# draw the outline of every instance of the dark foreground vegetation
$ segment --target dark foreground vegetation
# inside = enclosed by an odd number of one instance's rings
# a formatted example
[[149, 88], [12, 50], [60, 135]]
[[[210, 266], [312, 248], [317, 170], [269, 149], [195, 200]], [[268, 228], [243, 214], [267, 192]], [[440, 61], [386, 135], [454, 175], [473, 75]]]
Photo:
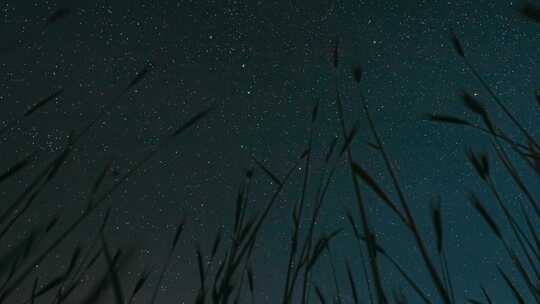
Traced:
[[[265, 288], [264, 276], [254, 273], [261, 232], [284, 189], [291, 186], [291, 179], [298, 179], [300, 199], [290, 208], [290, 231], [286, 264], [274, 266], [285, 274], [281, 288], [270, 292], [283, 303], [503, 303], [478, 281], [479, 298], [467, 298], [454, 288], [445, 242], [445, 218], [437, 201], [430, 206], [431, 226], [421, 228], [412, 207], [415, 203], [409, 199], [396, 171], [392, 156], [388, 153], [362, 93], [363, 68], [343, 66], [340, 61], [340, 43], [337, 37], [332, 60], [335, 83], [335, 95], [341, 134], [322, 150], [324, 172], [315, 179], [312, 170], [314, 159], [313, 131], [318, 123], [319, 103], [313, 106], [308, 144], [293, 166], [281, 177], [275, 168], [269, 168], [254, 155], [252, 168], [246, 170], [244, 182], [239, 188], [226, 229], [217, 231], [209, 248], [195, 247], [198, 288], [193, 295], [186, 295], [186, 300], [195, 303], [260, 303], [265, 301], [257, 298], [256, 289]], [[170, 250], [161, 265], [150, 266], [133, 281], [123, 279], [133, 255], [134, 248], [119, 248], [109, 242], [106, 232], [115, 193], [123, 187], [130, 178], [136, 178], [150, 162], [167, 152], [167, 147], [182, 141], [182, 135], [196, 125], [205, 123], [213, 108], [203, 109], [180, 122], [176, 129], [167, 134], [128, 170], [120, 175], [112, 170], [110, 162], [103, 164], [101, 172], [89, 186], [85, 208], [77, 217], [64, 218], [61, 214], [49, 221], [24, 223], [25, 216], [35, 205], [40, 195], [63, 171], [64, 167], [87, 134], [122, 97], [144, 80], [152, 67], [144, 67], [133, 78], [119, 96], [110, 100], [96, 116], [68, 135], [64, 149], [51, 158], [31, 152], [10, 165], [3, 165], [0, 177], [0, 187], [32, 168], [31, 178], [23, 182], [26, 188], [11, 201], [4, 201], [0, 210], [0, 303], [144, 303], [161, 303], [159, 289], [182, 237], [184, 229], [190, 222], [188, 217], [181, 219], [171, 240]], [[482, 201], [473, 190], [469, 195], [470, 207], [476, 211], [478, 225], [487, 225], [494, 239], [499, 240], [516, 276], [498, 267], [500, 288], [509, 290], [513, 298], [501, 300], [505, 303], [540, 303], [540, 237], [537, 230], [540, 217], [540, 207], [533, 193], [540, 176], [540, 146], [528, 129], [482, 77], [456, 35], [452, 34], [448, 42], [468, 70], [492, 99], [489, 108], [466, 91], [461, 94], [465, 109], [478, 118], [472, 121], [450, 114], [428, 114], [426, 120], [448, 127], [460, 127], [465, 132], [477, 132], [491, 140], [491, 152], [478, 152], [470, 150], [465, 155], [474, 170], [492, 196], [491, 202]], [[430, 284], [421, 283], [383, 247], [367, 210], [370, 204], [382, 204], [390, 210], [404, 232], [410, 235], [417, 254], [415, 265], [429, 276]], [[340, 89], [341, 83], [350, 78], [343, 73], [351, 73], [359, 99], [354, 101], [363, 109], [363, 117], [357, 118], [367, 121], [369, 138], [365, 146], [377, 152], [384, 166], [384, 173], [391, 182], [384, 185], [356, 159], [353, 142], [359, 132], [357, 124], [346, 120], [342, 101], [348, 98]], [[332, 180], [337, 170], [345, 170], [350, 178], [356, 206], [345, 211], [349, 225], [325, 231], [318, 224]], [[343, 266], [332, 262], [333, 280], [323, 288], [313, 279], [323, 259], [331, 259], [334, 238], [345, 231], [353, 232], [358, 249], [346, 255], [361, 261], [358, 268], [353, 268], [348, 261]], [[56, 273], [43, 274], [39, 266], [48, 263], [69, 238], [94, 214], [103, 214], [101, 223], [90, 240], [74, 243], [71, 257], [63, 262], [65, 267]], [[518, 210], [508, 208], [498, 185], [492, 177], [493, 168], [503, 169], [519, 189], [520, 206]], [[22, 126], [38, 112], [61, 96], [63, 91], [59, 89], [32, 105], [0, 130], [0, 134], [8, 136], [15, 126]], [[274, 186], [270, 200], [255, 205], [249, 203], [254, 178], [265, 179]], [[383, 279], [381, 263], [389, 264], [401, 278], [402, 287], [389, 286]], [[26, 225], [29, 235], [11, 247], [2, 241], [18, 232], [20, 225]], [[512, 125], [511, 129], [500, 127], [490, 114], [494, 111], [501, 111]], [[527, 4], [520, 13], [534, 21], [540, 21], [540, 10]], [[47, 19], [45, 28], [69, 14], [70, 10], [60, 9]], [[96, 282], [90, 286], [82, 279], [88, 272], [98, 276]], [[485, 204], [497, 204], [499, 215], [490, 214]], [[315, 201], [308, 202], [308, 189], [315, 189]], [[366, 192], [374, 193], [376, 200], [366, 199]], [[156, 280], [151, 288], [147, 284], [149, 279]], [[347, 278], [337, 279], [342, 272]], [[58, 222], [69, 223], [59, 227]], [[535, 96], [540, 103], [540, 93]], [[150, 296], [137, 297], [143, 293]]]

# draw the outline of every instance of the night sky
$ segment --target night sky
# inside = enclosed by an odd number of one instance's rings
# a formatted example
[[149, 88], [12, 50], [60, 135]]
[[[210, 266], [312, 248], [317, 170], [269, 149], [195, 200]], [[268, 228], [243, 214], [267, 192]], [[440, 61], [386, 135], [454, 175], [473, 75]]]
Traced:
[[[362, 92], [402, 184], [426, 241], [435, 249], [429, 208], [435, 196], [441, 195], [447, 253], [458, 303], [469, 297], [481, 299], [481, 283], [499, 304], [512, 302], [511, 293], [497, 272], [497, 264], [524, 288], [501, 245], [467, 200], [467, 191], [475, 191], [496, 218], [503, 219], [492, 196], [467, 161], [465, 150], [486, 151], [496, 161], [487, 135], [457, 126], [435, 124], [424, 119], [427, 113], [446, 113], [477, 120], [463, 105], [459, 93], [463, 89], [477, 97], [489, 108], [494, 121], [503, 128], [511, 125], [453, 50], [449, 37], [455, 31], [471, 61], [493, 89], [532, 133], [539, 114], [533, 92], [540, 87], [539, 51], [540, 26], [516, 14], [520, 3], [508, 1], [131, 1], [6, 1], [0, 2], [0, 123], [4, 126], [24, 113], [28, 106], [63, 87], [64, 93], [1, 137], [0, 171], [37, 149], [40, 161], [49, 161], [65, 147], [69, 132], [80, 129], [113, 99], [117, 102], [84, 138], [62, 168], [61, 173], [38, 197], [36, 207], [23, 216], [8, 236], [1, 240], [2, 251], [27, 236], [32, 223], [44, 223], [60, 213], [59, 232], [83, 210], [90, 187], [108, 160], [112, 160], [115, 174], [122, 175], [155, 145], [198, 112], [212, 106], [213, 111], [161, 152], [108, 199], [113, 208], [105, 233], [114, 248], [135, 248], [135, 259], [122, 277], [129, 290], [142, 268], [160, 268], [181, 218], [187, 216], [186, 228], [160, 289], [157, 303], [192, 303], [199, 286], [195, 250], [198, 244], [208, 253], [217, 229], [231, 230], [237, 192], [248, 168], [255, 168], [250, 205], [261, 210], [276, 189], [270, 178], [253, 163], [252, 155], [281, 179], [307, 147], [312, 107], [319, 102], [319, 115], [314, 126], [314, 157], [307, 198], [314, 198], [329, 143], [342, 134], [336, 109], [336, 76], [342, 93], [347, 129], [358, 121], [358, 133], [352, 144], [353, 156], [395, 197], [380, 155], [365, 143], [373, 141], [360, 100]], [[303, 165], [298, 165], [263, 227], [253, 258], [257, 303], [278, 303], [283, 286], [291, 229], [291, 207], [299, 198]], [[345, 216], [347, 209], [358, 215], [346, 157], [334, 157], [330, 163], [338, 166], [323, 207], [318, 227], [321, 232], [345, 228], [331, 244], [345, 303], [352, 303], [344, 266], [345, 259], [349, 260], [358, 279], [362, 278], [357, 242]], [[440, 301], [409, 235], [395, 216], [363, 184], [362, 188], [376, 234], [383, 247], [420, 283], [436, 304]], [[39, 267], [44, 281], [58, 266], [66, 264], [77, 240], [88, 241], [102, 221], [104, 209], [100, 209]], [[2, 201], [13, 200], [42, 166], [37, 162], [0, 187]], [[493, 175], [510, 209], [516, 209], [522, 197], [502, 166], [493, 166]], [[325, 255], [311, 279], [329, 295], [334, 293], [329, 258]], [[402, 287], [413, 303], [418, 303], [397, 271], [382, 261], [383, 278], [387, 288]], [[61, 6], [69, 8], [70, 14], [46, 27], [46, 19]], [[144, 303], [157, 280], [156, 271], [135, 303]], [[123, 95], [123, 91], [142, 68], [149, 67], [148, 75]], [[331, 65], [335, 37], [339, 37], [339, 75]], [[360, 84], [353, 81], [352, 67], [362, 65], [363, 78]], [[32, 284], [30, 279], [17, 294], [25, 295]], [[103, 182], [110, 186], [118, 176], [110, 176]], [[98, 275], [91, 272], [84, 279], [93, 282]], [[337, 147], [344, 145], [341, 136]]]

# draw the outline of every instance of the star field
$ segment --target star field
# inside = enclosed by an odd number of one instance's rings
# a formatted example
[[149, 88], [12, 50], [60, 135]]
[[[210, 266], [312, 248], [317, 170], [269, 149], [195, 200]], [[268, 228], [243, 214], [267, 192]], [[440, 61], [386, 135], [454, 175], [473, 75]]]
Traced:
[[[352, 144], [353, 156], [394, 196], [381, 156], [366, 144], [373, 141], [360, 101], [360, 91], [366, 96], [368, 107], [396, 169], [425, 239], [434, 248], [429, 208], [434, 196], [441, 195], [451, 276], [460, 302], [469, 297], [480, 298], [480, 283], [503, 302], [512, 300], [510, 292], [503, 287], [495, 266], [500, 265], [516, 278], [502, 246], [467, 202], [466, 192], [473, 190], [488, 203], [491, 214], [501, 213], [466, 159], [465, 149], [490, 150], [490, 139], [480, 133], [426, 122], [425, 113], [450, 113], [476, 120], [460, 101], [459, 93], [462, 88], [491, 107], [491, 98], [456, 55], [449, 41], [451, 31], [458, 34], [475, 67], [534, 135], [538, 114], [533, 93], [539, 85], [538, 51], [540, 27], [516, 14], [517, 2], [505, 1], [100, 1], [7, 1], [0, 4], [0, 109], [0, 127], [4, 127], [30, 105], [59, 88], [65, 89], [61, 96], [1, 136], [1, 169], [36, 150], [39, 160], [49, 161], [64, 149], [69, 132], [81, 129], [110, 101], [116, 101], [70, 155], [60, 175], [38, 195], [36, 209], [28, 212], [14, 229], [18, 232], [1, 241], [8, 249], [30, 233], [25, 223], [43, 223], [61, 213], [58, 230], [83, 211], [90, 187], [108, 160], [117, 174], [103, 181], [109, 187], [181, 124], [206, 107], [213, 107], [212, 113], [164, 149], [111, 196], [112, 213], [106, 229], [108, 241], [116, 248], [133, 248], [134, 259], [125, 272], [126, 285], [132, 286], [138, 274], [147, 267], [161, 267], [180, 219], [184, 216], [189, 220], [161, 286], [157, 302], [192, 303], [199, 287], [195, 247], [200, 244], [208, 256], [216, 230], [230, 232], [237, 192], [255, 158], [282, 179], [309, 144], [311, 109], [319, 102], [319, 116], [313, 127], [314, 156], [306, 206], [313, 209], [318, 182], [327, 172], [324, 168], [325, 152], [333, 138], [341, 134], [336, 105], [336, 76], [343, 99], [347, 129], [358, 121], [359, 131]], [[299, 199], [304, 165], [296, 165], [290, 184], [285, 187], [265, 223], [255, 247], [254, 265], [257, 303], [275, 303], [280, 299], [285, 273], [287, 257], [291, 231], [291, 208]], [[356, 255], [358, 248], [346, 217], [346, 210], [358, 211], [345, 157], [331, 159], [338, 168], [331, 182], [317, 226], [319, 232], [345, 228], [332, 243], [332, 256], [339, 270], [345, 303], [352, 303], [344, 266], [346, 258], [361, 279], [361, 262]], [[376, 234], [387, 251], [422, 285], [435, 304], [438, 299], [409, 236], [399, 221], [366, 187], [362, 187]], [[77, 240], [88, 242], [101, 223], [104, 210], [99, 210], [62, 245], [40, 269], [49, 274], [67, 262]], [[276, 189], [266, 174], [256, 168], [249, 201], [251, 207], [262, 209]], [[2, 200], [13, 200], [41, 167], [38, 162], [0, 188]], [[517, 210], [523, 196], [516, 195], [514, 183], [501, 166], [493, 173], [508, 205]], [[333, 289], [331, 267], [326, 253], [312, 279], [330, 294]], [[398, 271], [382, 261], [383, 279], [391, 287], [406, 286]], [[71, 8], [67, 17], [44, 28], [44, 22], [60, 5]], [[337, 36], [340, 40], [340, 71], [332, 69], [332, 49]], [[121, 93], [143, 67], [150, 67], [150, 73], [128, 92]], [[351, 70], [357, 64], [365, 71], [360, 85], [353, 81]], [[493, 119], [503, 127], [511, 127], [503, 114], [493, 110]], [[147, 289], [135, 303], [143, 303], [157, 281], [151, 276]], [[83, 279], [94, 283], [99, 275], [90, 271]], [[309, 224], [309, 212], [302, 221]]]

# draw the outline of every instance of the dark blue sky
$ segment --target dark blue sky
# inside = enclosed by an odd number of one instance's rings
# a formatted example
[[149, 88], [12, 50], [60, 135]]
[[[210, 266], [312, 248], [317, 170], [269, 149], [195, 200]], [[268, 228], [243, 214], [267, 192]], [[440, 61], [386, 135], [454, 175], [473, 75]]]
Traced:
[[[23, 112], [27, 106], [59, 87], [66, 89], [57, 102], [36, 114], [36, 118], [3, 135], [2, 168], [37, 148], [44, 160], [61, 150], [69, 131], [80, 128], [99, 112], [100, 106], [115, 98], [143, 66], [152, 66], [149, 75], [121, 99], [80, 145], [58, 180], [41, 195], [40, 211], [30, 212], [29, 221], [40, 221], [61, 211], [65, 226], [82, 207], [88, 188], [107, 159], [114, 159], [115, 170], [122, 173], [152, 145], [193, 114], [213, 104], [213, 113], [162, 153], [112, 197], [115, 206], [106, 234], [120, 246], [135, 242], [142, 250], [126, 280], [131, 283], [144, 264], [160, 265], [180, 217], [187, 213], [189, 221], [176, 256], [166, 277], [160, 299], [165, 303], [174, 299], [191, 300], [198, 285], [194, 247], [199, 242], [208, 250], [218, 225], [227, 228], [233, 220], [235, 194], [247, 168], [252, 166], [252, 154], [276, 174], [283, 177], [307, 145], [311, 107], [319, 101], [320, 113], [315, 129], [315, 163], [308, 198], [314, 195], [327, 145], [340, 132], [335, 99], [335, 72], [331, 66], [333, 41], [340, 36], [340, 90], [343, 94], [348, 128], [358, 120], [359, 132], [352, 145], [354, 159], [366, 167], [388, 192], [393, 193], [380, 156], [365, 144], [373, 141], [359, 100], [362, 91], [385, 144], [396, 165], [398, 175], [429, 246], [434, 246], [429, 209], [433, 196], [441, 195], [450, 268], [459, 300], [468, 297], [480, 298], [479, 285], [483, 284], [500, 303], [510, 301], [510, 293], [495, 270], [497, 264], [513, 274], [502, 247], [466, 200], [466, 192], [472, 190], [485, 200], [489, 211], [499, 217], [495, 202], [467, 162], [465, 149], [491, 150], [487, 136], [458, 127], [433, 124], [424, 120], [424, 113], [447, 113], [477, 119], [464, 108], [458, 92], [464, 88], [485, 103], [495, 121], [502, 127], [510, 126], [476, 79], [468, 71], [449, 43], [449, 33], [457, 32], [470, 59], [491, 86], [533, 133], [538, 113], [533, 93], [539, 86], [538, 51], [540, 26], [517, 15], [517, 3], [506, 1], [69, 1], [60, 4], [50, 1], [6, 1], [0, 4], [1, 48], [9, 48], [0, 55], [0, 118], [4, 123]], [[292, 184], [286, 188], [266, 222], [256, 249], [255, 263], [257, 292], [261, 303], [274, 303], [282, 287], [291, 226], [290, 208], [299, 197], [300, 167]], [[320, 231], [346, 228], [332, 246], [344, 289], [348, 291], [343, 261], [348, 258], [360, 279], [361, 275], [356, 243], [345, 218], [345, 209], [357, 210], [346, 162], [342, 159], [329, 191], [320, 219]], [[439, 303], [410, 237], [390, 211], [364, 187], [372, 221], [382, 244]], [[509, 176], [494, 165], [493, 174], [510, 208], [517, 208], [520, 199]], [[261, 170], [255, 173], [252, 201], [254, 207], [263, 206], [274, 190]], [[326, 257], [312, 279], [329, 294], [333, 291]], [[406, 285], [397, 272], [383, 262], [384, 278], [389, 288]], [[45, 28], [44, 21], [61, 4], [72, 9], [67, 17]], [[23, 189], [30, 172], [0, 194], [7, 200]], [[351, 67], [360, 64], [365, 72], [360, 87], [352, 81]], [[78, 237], [86, 237], [101, 220], [97, 216], [80, 228]], [[21, 236], [28, 231], [23, 222], [17, 230]], [[67, 246], [59, 251], [61, 256], [71, 253]], [[63, 259], [50, 261], [51, 269]]]

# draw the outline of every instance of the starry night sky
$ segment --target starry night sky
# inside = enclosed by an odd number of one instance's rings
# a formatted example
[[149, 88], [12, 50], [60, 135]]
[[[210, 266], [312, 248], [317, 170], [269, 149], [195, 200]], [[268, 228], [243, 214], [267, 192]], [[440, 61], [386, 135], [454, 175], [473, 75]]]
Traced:
[[[211, 114], [161, 152], [109, 199], [114, 204], [106, 235], [115, 247], [136, 246], [137, 256], [124, 280], [131, 283], [145, 266], [160, 266], [182, 215], [189, 220], [160, 292], [158, 302], [191, 301], [198, 287], [195, 248], [198, 243], [208, 252], [217, 228], [227, 230], [233, 219], [235, 197], [254, 156], [282, 178], [307, 146], [312, 108], [319, 101], [320, 111], [314, 131], [314, 162], [308, 197], [313, 197], [328, 144], [341, 133], [336, 105], [332, 52], [335, 39], [340, 38], [340, 83], [348, 129], [358, 120], [359, 132], [353, 143], [353, 156], [394, 196], [380, 156], [365, 143], [372, 140], [359, 99], [362, 90], [385, 145], [396, 164], [398, 175], [425, 237], [434, 247], [429, 206], [434, 196], [441, 194], [450, 269], [458, 299], [480, 297], [480, 283], [502, 302], [511, 301], [510, 291], [503, 286], [495, 266], [499, 265], [516, 277], [501, 246], [467, 201], [466, 192], [473, 189], [487, 203], [489, 212], [500, 215], [494, 201], [466, 160], [465, 149], [490, 150], [487, 136], [458, 127], [434, 124], [425, 120], [425, 113], [447, 113], [475, 119], [462, 105], [458, 91], [465, 89], [494, 110], [488, 95], [455, 53], [448, 39], [451, 32], [457, 33], [474, 65], [531, 132], [538, 115], [533, 93], [540, 85], [538, 42], [540, 38], [540, 26], [517, 15], [517, 3], [509, 1], [142, 1], [6, 1], [0, 4], [1, 53], [0, 58], [0, 121], [3, 125], [26, 110], [29, 105], [63, 87], [63, 95], [2, 136], [2, 169], [36, 149], [40, 160], [49, 160], [64, 148], [70, 131], [79, 129], [99, 113], [101, 106], [121, 95], [111, 111], [82, 140], [56, 180], [40, 194], [37, 207], [16, 228], [16, 233], [1, 242], [8, 246], [28, 233], [27, 223], [44, 222], [60, 212], [62, 228], [82, 209], [89, 188], [108, 159], [120, 175], [180, 124], [208, 106], [215, 107]], [[302, 167], [298, 167], [266, 222], [256, 248], [255, 279], [260, 303], [277, 303], [283, 283], [285, 266], [291, 229], [290, 207], [298, 200]], [[346, 228], [331, 245], [339, 274], [345, 273], [343, 260], [348, 259], [361, 277], [356, 245], [344, 211], [357, 208], [346, 161], [342, 156], [328, 193], [318, 226], [321, 231]], [[373, 225], [382, 244], [438, 302], [409, 234], [383, 204], [363, 186]], [[275, 189], [264, 172], [256, 169], [251, 200], [254, 208], [265, 205]], [[3, 200], [11, 199], [24, 189], [35, 170], [27, 170], [0, 188]], [[516, 187], [501, 168], [493, 171], [510, 208], [517, 207]], [[40, 269], [54, 269], [68, 258], [74, 244], [65, 243]], [[331, 294], [331, 271], [325, 258], [312, 280]], [[72, 240], [89, 238], [102, 220], [99, 212], [78, 229]], [[383, 262], [383, 277], [388, 287], [407, 286], [397, 272]], [[44, 28], [45, 20], [60, 6], [70, 7], [72, 14]], [[121, 92], [144, 66], [152, 67], [148, 76], [122, 96]], [[364, 72], [360, 86], [353, 81], [351, 68], [360, 64]], [[501, 113], [492, 110], [492, 117], [502, 126], [510, 126]]]

